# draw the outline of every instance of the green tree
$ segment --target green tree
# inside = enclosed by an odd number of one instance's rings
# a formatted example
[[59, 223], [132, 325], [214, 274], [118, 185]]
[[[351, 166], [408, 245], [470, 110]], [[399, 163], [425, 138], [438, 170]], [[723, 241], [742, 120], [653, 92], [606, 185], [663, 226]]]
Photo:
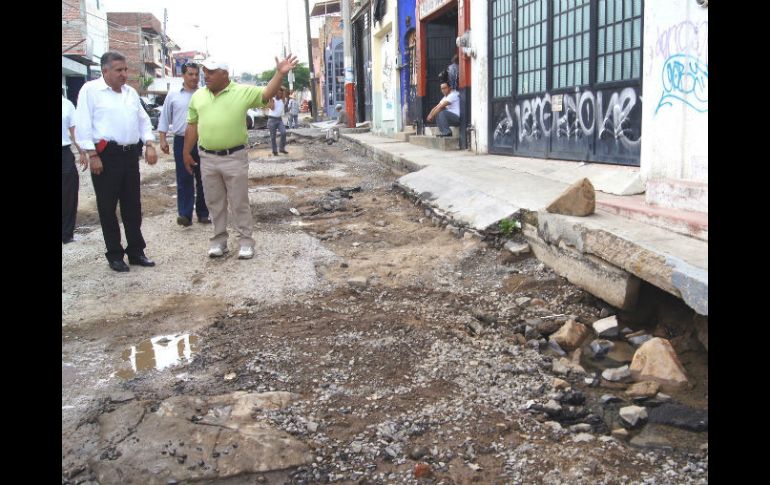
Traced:
[[240, 77], [241, 77], [241, 80], [247, 82], [251, 81], [254, 79], [254, 75], [250, 73], [246, 72], [243, 72]]
[[146, 91], [149, 86], [153, 83], [154, 79], [155, 78], [147, 76], [143, 76], [142, 75], [141, 80], [142, 91]]
[[[294, 90], [301, 90], [305, 87], [310, 87], [310, 73], [308, 67], [303, 63], [299, 63], [294, 70], [295, 79], [294, 84]], [[262, 72], [259, 77], [259, 80], [267, 82], [272, 78], [275, 73], [275, 68]], [[289, 88], [288, 76], [287, 75], [283, 80], [283, 86]]]

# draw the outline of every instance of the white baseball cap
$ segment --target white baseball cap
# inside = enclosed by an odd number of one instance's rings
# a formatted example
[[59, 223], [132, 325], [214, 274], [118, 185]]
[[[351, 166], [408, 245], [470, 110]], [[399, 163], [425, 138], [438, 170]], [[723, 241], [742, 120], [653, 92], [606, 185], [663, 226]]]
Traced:
[[202, 66], [209, 70], [213, 70], [220, 69], [227, 71], [229, 71], [229, 65], [225, 62], [221, 62], [212, 58], [204, 60], [201, 64]]

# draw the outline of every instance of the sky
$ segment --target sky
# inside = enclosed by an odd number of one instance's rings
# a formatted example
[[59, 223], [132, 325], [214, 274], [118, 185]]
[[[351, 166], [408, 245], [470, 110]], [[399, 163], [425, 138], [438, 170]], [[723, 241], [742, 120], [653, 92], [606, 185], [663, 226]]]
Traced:
[[[151, 12], [163, 24], [163, 12], [166, 7], [168, 14], [166, 33], [183, 51], [197, 50], [206, 51], [206, 40], [210, 57], [230, 63], [230, 71], [239, 76], [242, 72], [257, 73], [276, 67], [274, 57], [282, 55], [282, 45], [287, 44], [290, 36], [293, 51], [306, 66], [308, 58], [304, 6], [304, 0], [221, 0], [209, 1], [187, 0], [102, 0], [107, 12]], [[311, 19], [311, 36], [318, 37], [317, 28], [312, 28], [317, 22]], [[315, 0], [309, 0], [309, 6], [312, 11]]]

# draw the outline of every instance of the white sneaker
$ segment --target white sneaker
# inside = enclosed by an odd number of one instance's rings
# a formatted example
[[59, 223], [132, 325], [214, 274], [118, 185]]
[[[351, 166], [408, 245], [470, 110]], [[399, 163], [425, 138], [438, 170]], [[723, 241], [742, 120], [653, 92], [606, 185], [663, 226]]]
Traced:
[[229, 252], [229, 249], [225, 246], [226, 247], [219, 246], [215, 246], [210, 248], [208, 252], [208, 256], [213, 258], [216, 257], [220, 257], [224, 255], [225, 253]]
[[248, 246], [244, 246], [240, 248], [240, 249], [238, 257], [240, 259], [250, 259], [253, 257], [254, 253], [254, 249]]

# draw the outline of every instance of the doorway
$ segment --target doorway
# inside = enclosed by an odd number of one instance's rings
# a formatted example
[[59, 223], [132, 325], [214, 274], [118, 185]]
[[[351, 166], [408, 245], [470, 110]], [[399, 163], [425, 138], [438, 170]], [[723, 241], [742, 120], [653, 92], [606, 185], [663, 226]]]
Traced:
[[452, 58], [457, 52], [456, 42], [457, 32], [458, 14], [456, 9], [451, 9], [444, 14], [426, 23], [427, 50], [426, 55], [426, 73], [425, 95], [422, 105], [423, 120], [440, 101], [444, 97], [440, 90], [439, 73], [448, 67]]

